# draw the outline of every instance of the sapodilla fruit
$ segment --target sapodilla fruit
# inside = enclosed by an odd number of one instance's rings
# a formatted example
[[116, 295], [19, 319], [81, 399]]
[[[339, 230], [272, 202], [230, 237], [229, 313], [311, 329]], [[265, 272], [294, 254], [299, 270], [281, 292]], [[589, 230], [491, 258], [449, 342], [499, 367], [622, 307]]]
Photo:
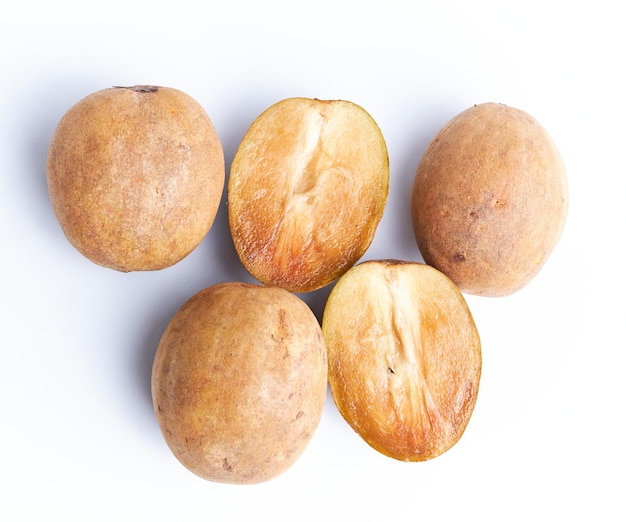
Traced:
[[50, 145], [47, 164], [47, 182], [52, 207], [63, 231], [72, 245], [94, 263], [123, 272], [162, 269], [173, 265], [189, 254], [203, 239], [211, 227], [217, 212], [224, 186], [225, 168], [222, 146], [212, 123], [203, 108], [190, 96], [173, 88], [150, 86], [108, 88], [88, 95], [68, 110], [57, 126]]
[[243, 265], [258, 281], [295, 292], [312, 291], [329, 284], [351, 267], [365, 252], [371, 243], [385, 207], [389, 182], [389, 163], [386, 145], [381, 131], [370, 115], [361, 107], [349, 101], [289, 98], [272, 105], [256, 118], [245, 135], [233, 159], [228, 185], [228, 207], [230, 228], [236, 250]]

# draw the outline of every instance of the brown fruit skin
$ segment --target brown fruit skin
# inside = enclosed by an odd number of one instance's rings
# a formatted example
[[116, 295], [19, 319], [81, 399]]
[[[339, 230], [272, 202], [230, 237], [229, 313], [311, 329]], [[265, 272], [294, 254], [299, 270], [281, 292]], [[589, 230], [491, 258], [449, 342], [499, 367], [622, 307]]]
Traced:
[[201, 241], [210, 229], [218, 209], [225, 182], [225, 168], [222, 146], [211, 121], [201, 106], [187, 94], [173, 88], [150, 86], [108, 88], [88, 95], [68, 110], [57, 126], [50, 145], [47, 164], [48, 191], [54, 212], [67, 238], [85, 257], [102, 266], [124, 272], [163, 269], [176, 263], [189, 254]]
[[470, 311], [460, 291], [446, 276], [429, 265], [392, 260], [362, 262], [342, 276], [331, 291], [323, 315], [322, 328], [327, 346], [330, 388], [337, 408], [349, 425], [372, 447], [384, 455], [401, 461], [418, 462], [438, 457], [456, 444], [466, 429], [475, 406], [480, 382], [482, 362], [480, 338]]
[[376, 123], [364, 109], [349, 101], [300, 98], [287, 98], [269, 107], [254, 121], [241, 142], [232, 163], [228, 186], [228, 203], [230, 228], [236, 250], [243, 265], [258, 281], [294, 292], [313, 291], [330, 283], [351, 267], [365, 252], [372, 241], [387, 200], [389, 181], [389, 162], [385, 141]]
[[308, 444], [319, 422], [325, 402], [327, 383], [327, 362], [324, 341], [316, 318], [306, 304], [296, 296], [282, 289], [241, 283], [223, 283], [208, 288], [191, 297], [175, 315], [166, 329], [158, 346], [152, 371], [152, 396], [157, 419], [167, 444], [181, 463], [198, 476], [211, 481], [236, 484], [251, 484], [267, 481], [281, 474], [293, 464]]
[[494, 102], [474, 106], [459, 114], [443, 127], [428, 146], [417, 168], [411, 195], [411, 209], [415, 237], [424, 260], [446, 274], [466, 293], [493, 297], [509, 295], [521, 289], [533, 279], [547, 260], [562, 234], [568, 210], [568, 192], [565, 168], [561, 156], [548, 134], [533, 117], [518, 109]]

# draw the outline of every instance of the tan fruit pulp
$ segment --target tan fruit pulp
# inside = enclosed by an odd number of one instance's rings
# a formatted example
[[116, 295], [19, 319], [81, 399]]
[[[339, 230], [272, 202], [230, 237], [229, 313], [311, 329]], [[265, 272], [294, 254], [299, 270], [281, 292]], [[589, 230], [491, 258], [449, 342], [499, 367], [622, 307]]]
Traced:
[[385, 206], [388, 191], [389, 171], [386, 147], [380, 131], [370, 116], [361, 108], [350, 102], [291, 98], [275, 104], [257, 118], [242, 141], [233, 161], [229, 183], [229, 219], [234, 242], [241, 260], [250, 273], [263, 283], [279, 286], [292, 291], [310, 291], [328, 284], [354, 264], [365, 252], [372, 240]]
[[382, 453], [400, 460], [419, 461], [435, 457], [446, 451], [457, 442], [469, 421], [477, 397], [481, 368], [480, 340], [470, 312], [461, 294], [449, 279], [432, 267], [415, 263], [369, 261], [355, 267], [341, 278], [329, 296], [323, 319], [323, 329], [329, 353], [329, 381], [337, 407], [347, 421], [369, 444]]

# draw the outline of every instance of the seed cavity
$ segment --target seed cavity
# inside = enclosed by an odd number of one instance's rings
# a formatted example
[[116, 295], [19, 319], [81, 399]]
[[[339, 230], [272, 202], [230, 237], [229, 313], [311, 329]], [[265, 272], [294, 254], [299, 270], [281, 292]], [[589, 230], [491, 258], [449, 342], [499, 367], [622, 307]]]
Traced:
[[386, 278], [391, 304], [391, 313], [389, 320], [392, 341], [389, 349], [387, 362], [389, 378], [393, 380], [388, 390], [394, 397], [393, 404], [397, 406], [396, 413], [402, 417], [411, 416], [403, 420], [413, 425], [418, 421], [428, 432], [438, 423], [439, 415], [427, 378], [428, 372], [428, 358], [424, 352], [422, 337], [421, 320], [416, 304], [407, 288], [406, 282], [391, 271], [387, 271]]
[[303, 123], [305, 130], [302, 137], [301, 146], [292, 153], [293, 161], [289, 167], [291, 188], [289, 192], [288, 204], [303, 199], [309, 203], [324, 186], [324, 178], [335, 175], [342, 177], [347, 181], [351, 181], [354, 177], [348, 169], [338, 163], [326, 146], [327, 118], [321, 111], [310, 111], [309, 120]]
[[289, 162], [284, 165], [287, 185], [283, 205], [283, 212], [273, 231], [269, 244], [276, 243], [274, 258], [282, 272], [297, 263], [312, 246], [319, 243], [316, 216], [320, 211], [318, 207], [324, 204], [326, 198], [320, 197], [329, 186], [337, 186], [327, 179], [332, 176], [340, 176], [349, 184], [355, 179], [350, 171], [338, 163], [331, 151], [327, 150], [328, 141], [332, 145], [334, 138], [328, 128], [328, 119], [322, 110], [309, 110], [306, 119], [300, 123], [301, 131], [297, 146], [291, 151]]
[[291, 167], [291, 197], [306, 194], [313, 191], [318, 181], [319, 174], [325, 156], [322, 145], [322, 134], [324, 123], [322, 116], [318, 111], [311, 111], [310, 116], [308, 121], [304, 123], [305, 128], [305, 132], [303, 136], [301, 148], [293, 152], [294, 163]]

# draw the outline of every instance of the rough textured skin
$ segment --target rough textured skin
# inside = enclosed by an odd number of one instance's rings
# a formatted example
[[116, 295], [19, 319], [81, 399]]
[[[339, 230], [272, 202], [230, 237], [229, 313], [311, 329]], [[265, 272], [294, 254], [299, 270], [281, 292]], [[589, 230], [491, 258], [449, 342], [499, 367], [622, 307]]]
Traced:
[[205, 289], [188, 300], [172, 319], [160, 341], [153, 365], [152, 392], [156, 415], [167, 444], [182, 464], [202, 478], [223, 483], [250, 484], [270, 480], [289, 468], [307, 446], [320, 420], [326, 397], [327, 365], [325, 346], [319, 323], [307, 305], [297, 297], [283, 289], [238, 283], [223, 283]]
[[386, 146], [380, 130], [370, 115], [360, 107], [350, 102], [339, 100], [327, 101], [303, 98], [291, 98], [276, 103], [261, 114], [253, 123], [240, 144], [231, 167], [228, 189], [230, 227], [236, 249], [243, 265], [260, 282], [298, 292], [311, 291], [329, 284], [353, 265], [365, 252], [371, 243], [386, 203], [389, 181], [389, 164]]
[[537, 121], [525, 112], [501, 104], [487, 103], [473, 107], [458, 115], [443, 127], [428, 146], [417, 169], [411, 196], [412, 216], [416, 240], [425, 261], [445, 273], [466, 293], [488, 296], [502, 296], [516, 292], [532, 280], [544, 264], [560, 238], [566, 220], [568, 201], [566, 173], [561, 157], [553, 142]]
[[470, 311], [460, 291], [446, 276], [432, 267], [424, 264], [387, 260], [365, 262], [352, 268], [337, 283], [331, 292], [324, 312], [322, 326], [328, 353], [329, 381], [335, 404], [349, 425], [372, 447], [383, 454], [402, 461], [424, 461], [441, 455], [459, 440], [467, 426], [477, 400], [482, 364], [480, 339]]
[[48, 155], [47, 174], [49, 193], [55, 214], [67, 238], [82, 254], [97, 264], [120, 271], [153, 270], [165, 268], [181, 260], [201, 242], [213, 223], [224, 187], [225, 170], [222, 146], [213, 125], [200, 105], [185, 93], [171, 88], [147, 86], [136, 86], [127, 88], [110, 88], [91, 94], [70, 108], [60, 121], [53, 136]]

